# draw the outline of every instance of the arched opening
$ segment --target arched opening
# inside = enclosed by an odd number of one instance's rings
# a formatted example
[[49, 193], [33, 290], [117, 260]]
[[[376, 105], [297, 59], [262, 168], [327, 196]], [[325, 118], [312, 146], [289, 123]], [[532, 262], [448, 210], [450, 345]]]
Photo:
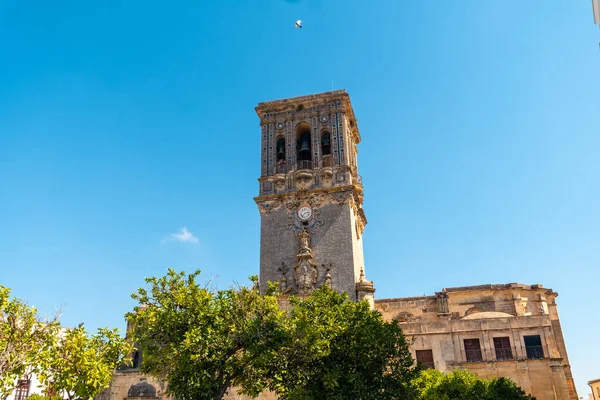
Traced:
[[410, 321], [412, 318], [412, 314], [407, 312], [402, 312], [400, 313], [393, 319], [401, 323], [403, 323], [410, 322]]
[[312, 169], [312, 162], [311, 139], [311, 126], [307, 123], [304, 122], [299, 124], [296, 128], [297, 148], [297, 153], [298, 169]]
[[331, 167], [333, 166], [331, 154], [331, 135], [328, 130], [324, 130], [321, 134], [321, 150], [323, 157], [323, 167]]
[[140, 362], [140, 353], [139, 351], [135, 351], [132, 358], [132, 368], [139, 368]]
[[286, 145], [284, 137], [281, 136], [276, 139], [276, 153], [277, 169], [277, 173], [287, 173], [286, 158]]

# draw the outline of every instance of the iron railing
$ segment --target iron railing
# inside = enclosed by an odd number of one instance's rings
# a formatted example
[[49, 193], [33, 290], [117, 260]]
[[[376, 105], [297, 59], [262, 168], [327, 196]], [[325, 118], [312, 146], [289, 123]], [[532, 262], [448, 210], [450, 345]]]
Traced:
[[466, 361], [469, 362], [482, 362], [483, 360], [482, 353], [481, 349], [472, 349], [468, 350], [465, 350]]
[[496, 360], [501, 361], [509, 360], [513, 360], [514, 359], [512, 350], [509, 346], [508, 348], [504, 347], [505, 348], [495, 348], [495, 350]]
[[526, 350], [527, 358], [530, 359], [543, 359], [544, 355], [543, 346], [526, 346]]
[[299, 170], [308, 169], [313, 169], [313, 164], [312, 160], [298, 160], [296, 166], [297, 168], [295, 169]]
[[510, 346], [512, 347], [485, 348], [464, 350], [466, 349], [461, 349], [461, 360], [468, 362], [506, 361], [532, 359], [541, 359], [546, 358], [548, 353], [544, 351], [544, 346], [534, 346], [518, 347]]

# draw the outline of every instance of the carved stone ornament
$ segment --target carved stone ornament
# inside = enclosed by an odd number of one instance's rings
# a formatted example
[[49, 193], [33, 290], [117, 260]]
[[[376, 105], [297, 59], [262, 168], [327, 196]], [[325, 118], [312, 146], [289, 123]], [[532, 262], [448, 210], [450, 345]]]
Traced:
[[290, 210], [288, 216], [288, 222], [287, 227], [293, 230], [297, 233], [302, 233], [300, 232], [307, 231], [314, 232], [319, 226], [323, 225], [323, 221], [319, 218], [320, 214], [320, 209], [316, 207], [311, 207], [312, 213], [308, 220], [302, 220], [298, 215], [297, 210], [306, 204], [308, 205], [308, 203], [300, 203], [297, 207]]
[[289, 292], [290, 288], [288, 288], [287, 278], [286, 275], [288, 268], [283, 261], [281, 267], [278, 268], [278, 270], [281, 274], [281, 279], [279, 283], [279, 289], [282, 294]]
[[330, 166], [325, 168], [321, 168], [319, 176], [321, 183], [321, 185], [326, 188], [331, 188], [333, 185], [333, 170]]
[[257, 202], [259, 209], [260, 214], [263, 215], [269, 215], [272, 210], [276, 210], [280, 207], [281, 203], [279, 200], [273, 199], [275, 200], [269, 200], [265, 201]]
[[[332, 284], [331, 267], [331, 262], [327, 267], [326, 265], [325, 283], [329, 288], [332, 288]], [[325, 266], [324, 264], [323, 266]]]
[[294, 173], [293, 178], [294, 182], [296, 186], [299, 190], [306, 190], [310, 188], [314, 182], [314, 178], [312, 173], [308, 171], [304, 170], [299, 170]]
[[286, 185], [286, 181], [287, 179], [285, 174], [278, 174], [274, 176], [274, 181], [277, 192], [281, 192], [285, 189]]
[[[291, 193], [262, 196], [255, 198], [257, 204], [261, 215], [269, 215], [271, 211], [274, 211], [284, 207], [288, 210], [289, 216], [288, 227], [298, 232], [304, 229], [314, 230], [323, 223], [319, 218], [320, 210], [323, 206], [334, 204], [344, 205], [349, 200], [356, 217], [360, 220], [359, 226], [361, 234], [367, 222], [362, 209], [362, 200], [354, 188], [350, 186], [330, 189], [318, 189], [314, 190], [302, 189]], [[312, 207], [314, 218], [309, 224], [301, 224], [294, 215], [300, 206], [308, 203]], [[286, 182], [282, 179], [277, 184], [285, 186]]]
[[360, 272], [359, 280], [356, 284], [356, 289], [358, 293], [375, 293], [374, 282], [366, 280], [363, 267], [361, 267]]
[[437, 292], [435, 293], [437, 301], [437, 311], [438, 315], [446, 315], [450, 313], [449, 308], [448, 300], [448, 296], [447, 292], [443, 291], [441, 292]]
[[310, 242], [310, 236], [307, 231], [303, 231], [298, 235], [299, 239], [299, 251], [297, 256], [298, 261], [294, 269], [294, 277], [296, 289], [296, 293], [301, 294], [309, 294], [314, 291], [317, 280], [317, 276], [318, 274], [316, 266], [312, 261], [313, 257], [309, 246]]

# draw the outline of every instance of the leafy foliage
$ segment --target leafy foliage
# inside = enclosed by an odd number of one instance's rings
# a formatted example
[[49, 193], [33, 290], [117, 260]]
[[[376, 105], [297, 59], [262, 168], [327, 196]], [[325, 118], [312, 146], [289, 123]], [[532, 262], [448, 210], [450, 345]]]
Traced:
[[257, 278], [253, 277], [254, 286], [215, 291], [200, 286], [196, 281], [199, 271], [189, 275], [170, 270], [165, 277], [147, 279], [150, 289], [141, 289], [132, 297], [140, 303], [127, 317], [132, 324], [134, 338], [142, 353], [142, 371], [166, 380], [169, 393], [180, 399], [221, 399], [231, 386], [236, 386], [240, 393], [256, 396], [267, 389], [276, 393], [283, 399], [408, 399], [411, 392], [410, 381], [417, 374], [404, 335], [396, 322], [384, 322], [379, 312], [370, 310], [366, 302], [356, 303], [326, 287], [319, 289], [305, 300], [292, 298], [289, 312], [281, 311], [274, 287], [270, 287], [265, 296], [261, 296], [256, 286]]
[[238, 392], [255, 397], [265, 390], [273, 391], [283, 400], [501, 400], [534, 400], [508, 379], [483, 380], [472, 374], [460, 370], [447, 375], [434, 370], [421, 371], [411, 357], [406, 339], [398, 323], [384, 321], [379, 311], [371, 310], [367, 302], [352, 302], [347, 296], [324, 286], [304, 299], [291, 297], [288, 309], [282, 312], [275, 286], [270, 286], [263, 297], [258, 290], [256, 277], [250, 278], [255, 286], [213, 291], [196, 283], [199, 271], [189, 275], [169, 270], [167, 276], [147, 279], [150, 289], [141, 288], [132, 297], [140, 303], [127, 317], [132, 325], [132, 334], [142, 354], [141, 370], [166, 381], [169, 394], [181, 400], [221, 400], [231, 386], [235, 386]]
[[245, 393], [257, 395], [265, 389], [264, 369], [272, 362], [275, 350], [279, 348], [282, 338], [282, 318], [284, 314], [279, 308], [273, 287], [266, 296], [261, 296], [257, 288], [257, 277], [251, 278], [255, 284], [253, 288], [244, 287], [213, 291], [199, 285], [196, 281], [199, 271], [186, 276], [184, 272], [178, 273], [170, 269], [165, 277], [146, 279], [151, 289], [141, 289], [131, 296], [140, 303], [127, 317], [131, 323], [133, 336], [137, 345], [142, 351], [142, 371], [166, 380], [169, 393], [181, 400], [221, 399], [231, 385], [240, 386]]
[[27, 398], [27, 400], [63, 400], [63, 398], [62, 397], [57, 395], [51, 396], [44, 395], [35, 393], [30, 395]]
[[46, 347], [41, 354], [39, 376], [40, 381], [46, 388], [45, 392], [64, 393], [70, 399], [90, 399], [98, 394], [109, 385], [113, 377], [114, 370], [120, 365], [130, 361], [129, 355], [134, 348], [127, 340], [121, 337], [117, 329], [100, 328], [96, 334], [89, 335], [82, 323], [78, 327], [70, 329], [62, 329], [60, 333], [53, 338], [51, 345]]
[[40, 352], [47, 348], [58, 329], [57, 317], [51, 320], [43, 320], [39, 317], [35, 308], [29, 306], [21, 300], [10, 296], [10, 289], [0, 286], [0, 399], [4, 399], [14, 391], [17, 380], [36, 371], [40, 361]]
[[410, 382], [418, 372], [411, 357], [406, 340], [397, 322], [384, 322], [379, 311], [371, 310], [367, 302], [356, 302], [349, 300], [346, 294], [341, 294], [325, 286], [316, 291], [305, 300], [292, 298], [290, 311], [287, 323], [287, 340], [274, 361], [270, 389], [277, 393], [281, 399], [297, 400], [304, 399], [327, 399], [331, 400], [354, 399], [374, 400], [411, 399], [414, 394]]
[[475, 374], [465, 371], [457, 370], [447, 374], [434, 370], [425, 370], [413, 382], [419, 394], [418, 400], [535, 400], [533, 396], [528, 395], [511, 380], [507, 378], [495, 378], [491, 380], [480, 379]]

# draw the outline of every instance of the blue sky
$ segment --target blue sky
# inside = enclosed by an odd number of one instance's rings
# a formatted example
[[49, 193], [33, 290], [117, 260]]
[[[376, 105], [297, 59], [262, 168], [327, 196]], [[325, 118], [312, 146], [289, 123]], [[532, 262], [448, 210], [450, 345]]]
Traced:
[[[200, 268], [223, 288], [258, 272], [259, 216], [252, 198], [257, 195], [260, 160], [260, 130], [253, 106], [262, 101], [345, 88], [350, 93], [363, 139], [359, 147], [359, 164], [365, 187], [365, 209], [369, 222], [364, 235], [367, 276], [375, 281], [378, 298], [431, 294], [443, 287], [506, 282], [540, 283], [559, 292], [559, 309], [580, 396], [587, 393], [585, 381], [600, 377], [600, 349], [597, 345], [600, 220], [599, 31], [594, 25], [589, 0], [534, 2], [511, 0], [410, 1], [308, 0], [224, 0], [219, 2], [112, 0], [98, 2], [25, 0], [0, 0], [0, 282], [47, 313], [62, 305], [64, 325], [124, 326], [123, 314], [134, 305], [128, 296], [149, 276], [162, 275], [168, 267], [189, 270]], [[296, 19], [304, 20], [303, 30], [292, 28]]]

